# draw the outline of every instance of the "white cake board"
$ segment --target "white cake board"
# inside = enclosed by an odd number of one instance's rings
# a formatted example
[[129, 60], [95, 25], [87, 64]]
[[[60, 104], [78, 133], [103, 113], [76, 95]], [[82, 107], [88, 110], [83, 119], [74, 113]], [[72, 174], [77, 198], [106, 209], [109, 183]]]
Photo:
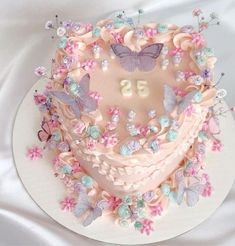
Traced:
[[148, 236], [137, 231], [131, 226], [128, 228], [122, 228], [107, 217], [102, 217], [98, 219], [88, 227], [83, 227], [78, 219], [71, 212], [62, 212], [59, 202], [64, 198], [66, 194], [64, 185], [59, 178], [55, 178], [52, 170], [52, 166], [50, 162], [49, 154], [45, 155], [44, 158], [37, 161], [31, 161], [27, 159], [26, 154], [27, 147], [40, 144], [36, 136], [40, 126], [41, 115], [33, 101], [33, 94], [35, 89], [42, 91], [45, 85], [45, 81], [40, 80], [33, 86], [25, 97], [18, 110], [15, 120], [13, 131], [13, 152], [18, 173], [27, 191], [40, 208], [52, 218], [59, 223], [69, 229], [77, 233], [93, 239], [105, 242], [120, 244], [127, 244], [132, 245], [152, 243], [170, 239], [188, 231], [197, 226], [214, 213], [217, 208], [221, 205], [228, 193], [232, 185], [235, 176], [234, 159], [235, 133], [235, 125], [231, 114], [229, 112], [226, 118], [221, 119], [221, 128], [222, 132], [220, 137], [224, 145], [224, 150], [220, 153], [208, 153], [207, 164], [207, 172], [209, 173], [214, 189], [213, 197], [207, 198], [201, 198], [199, 202], [195, 207], [191, 208], [184, 205], [170, 207], [167, 214], [156, 220], [154, 224], [155, 231]]

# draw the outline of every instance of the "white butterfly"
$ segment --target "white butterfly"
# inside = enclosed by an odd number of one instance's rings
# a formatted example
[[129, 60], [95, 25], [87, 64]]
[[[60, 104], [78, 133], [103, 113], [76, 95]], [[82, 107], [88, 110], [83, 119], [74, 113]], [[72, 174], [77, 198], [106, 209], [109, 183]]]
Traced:
[[183, 173], [183, 169], [181, 169], [175, 173], [178, 184], [178, 189], [176, 199], [177, 204], [179, 205], [182, 203], [184, 196], [186, 197], [186, 201], [188, 206], [193, 207], [191, 206], [195, 206], [199, 199], [199, 195], [200, 195], [203, 189], [203, 185], [198, 182], [192, 184], [187, 187], [185, 185], [184, 177]]
[[177, 112], [179, 114], [181, 114], [190, 104], [194, 97], [197, 92], [197, 90], [194, 90], [190, 92], [179, 101], [178, 101], [174, 91], [170, 86], [165, 84], [164, 87], [164, 98], [163, 102], [165, 110], [168, 113], [172, 112], [176, 106], [178, 107]]
[[102, 200], [97, 203], [95, 207], [93, 207], [90, 203], [85, 189], [81, 187], [79, 187], [79, 195], [76, 206], [74, 211], [76, 216], [79, 217], [89, 211], [89, 213], [83, 222], [83, 226], [87, 226], [89, 225], [95, 220], [102, 215], [102, 211], [107, 207], [108, 207], [108, 202]]

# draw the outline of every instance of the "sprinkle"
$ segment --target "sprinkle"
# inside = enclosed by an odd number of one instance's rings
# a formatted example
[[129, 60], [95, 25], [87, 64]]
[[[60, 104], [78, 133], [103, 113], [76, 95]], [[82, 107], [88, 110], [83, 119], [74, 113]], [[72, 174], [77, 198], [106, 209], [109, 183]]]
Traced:
[[62, 210], [65, 211], [72, 211], [74, 208], [76, 204], [75, 199], [70, 197], [66, 197], [63, 201], [60, 202]]
[[194, 32], [194, 27], [190, 25], [186, 25], [182, 27], [181, 27], [180, 31], [184, 33], [190, 33]]
[[167, 132], [166, 137], [166, 139], [171, 142], [175, 140], [176, 140], [178, 133], [176, 130], [172, 129], [171, 129]]
[[192, 12], [192, 14], [194, 17], [199, 16], [202, 14], [202, 10], [198, 8], [195, 8]]
[[164, 195], [168, 196], [170, 193], [170, 186], [167, 184], [165, 183], [161, 185], [161, 190]]
[[32, 146], [34, 147], [28, 148], [26, 156], [31, 160], [37, 160], [42, 158], [43, 156], [43, 149], [37, 146]]
[[125, 219], [129, 218], [131, 214], [130, 210], [128, 205], [124, 204], [123, 204], [119, 206], [118, 210], [118, 214], [120, 218]]
[[119, 206], [122, 202], [123, 201], [119, 198], [114, 196], [112, 196], [108, 199], [109, 207], [112, 211], [116, 210], [117, 206], [118, 208]]
[[108, 132], [107, 132], [103, 134], [101, 141], [105, 146], [105, 147], [109, 148], [114, 146], [118, 143], [118, 139], [116, 135], [117, 134], [112, 134]]
[[131, 110], [129, 111], [128, 112], [128, 121], [133, 121], [136, 116], [136, 112], [132, 110]]
[[199, 91], [194, 95], [193, 100], [194, 102], [199, 103], [202, 101], [203, 96], [202, 92]]
[[159, 141], [156, 139], [152, 140], [151, 140], [149, 144], [149, 146], [151, 149], [153, 153], [155, 153], [159, 151], [160, 147]]
[[168, 26], [165, 24], [159, 24], [158, 23], [157, 30], [159, 33], [164, 33], [168, 32]]
[[212, 147], [212, 151], [216, 151], [220, 152], [221, 151], [223, 146], [220, 140], [216, 140], [214, 141], [213, 142]]
[[225, 97], [226, 97], [227, 93], [228, 92], [224, 89], [219, 89], [218, 91], [217, 89], [216, 96], [217, 98], [221, 99]]
[[39, 77], [41, 77], [45, 75], [46, 75], [46, 68], [42, 66], [37, 67], [34, 71], [35, 75]]
[[65, 35], [66, 31], [67, 30], [63, 27], [59, 27], [58, 29], [57, 27], [57, 32], [56, 30], [57, 36], [61, 37]]
[[101, 61], [101, 65], [102, 71], [107, 71], [108, 69], [109, 63], [107, 59], [105, 59]]
[[93, 180], [90, 176], [84, 175], [86, 176], [82, 176], [81, 181], [81, 182], [85, 187], [90, 188], [93, 186]]
[[159, 122], [161, 125], [161, 127], [168, 127], [170, 124], [170, 119], [166, 116], [162, 116], [159, 118]]
[[153, 225], [153, 221], [148, 219], [144, 219], [142, 222], [142, 226], [140, 231], [142, 232], [140, 233], [146, 233], [148, 236], [152, 230], [153, 232], [152, 223]]
[[88, 135], [91, 137], [91, 138], [96, 139], [100, 136], [100, 130], [98, 126], [96, 125], [92, 125], [94, 126], [89, 126], [87, 130]]
[[121, 115], [121, 111], [119, 107], [115, 106], [111, 107], [108, 109], [108, 114], [112, 116], [112, 115], [116, 115], [120, 116]]
[[149, 207], [151, 212], [150, 212], [152, 216], [161, 216], [161, 215], [163, 211], [163, 209], [161, 203], [156, 204], [158, 205], [152, 206]]
[[152, 119], [156, 117], [156, 110], [150, 110], [148, 113], [149, 118]]
[[199, 75], [192, 75], [194, 76], [190, 76], [188, 79], [189, 84], [190, 83], [198, 86], [202, 84], [204, 81], [203, 77], [202, 77]]
[[53, 22], [50, 20], [48, 20], [45, 24], [45, 29], [47, 29], [48, 30], [53, 28]]

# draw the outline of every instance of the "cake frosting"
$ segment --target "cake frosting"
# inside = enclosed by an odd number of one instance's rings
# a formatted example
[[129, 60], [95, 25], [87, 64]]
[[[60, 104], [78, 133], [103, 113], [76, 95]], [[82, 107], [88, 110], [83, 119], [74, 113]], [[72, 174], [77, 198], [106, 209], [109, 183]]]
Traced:
[[[56, 27], [50, 20], [46, 24], [46, 29], [55, 29], [58, 37], [58, 46], [52, 64], [51, 74], [47, 75], [44, 67], [39, 67], [35, 70], [37, 75], [48, 77], [49, 81], [44, 93], [35, 92], [34, 99], [43, 115], [41, 129], [38, 133], [39, 140], [44, 143], [46, 148], [56, 153], [53, 162], [55, 176], [63, 179], [69, 195], [60, 203], [63, 209], [73, 211], [77, 217], [81, 218], [85, 227], [102, 215], [111, 216], [123, 227], [132, 222], [136, 229], [147, 234], [153, 230], [151, 216], [160, 216], [170, 203], [180, 205], [184, 199], [189, 206], [195, 206], [200, 196], [211, 196], [212, 188], [208, 175], [204, 172], [206, 147], [210, 147], [214, 150], [220, 150], [222, 145], [215, 136], [219, 131], [218, 121], [213, 109], [215, 102], [223, 97], [224, 91], [216, 89], [213, 70], [217, 59], [212, 49], [207, 46], [202, 31], [207, 27], [200, 21], [199, 30], [189, 25], [181, 26], [151, 22], [143, 25], [137, 25], [122, 12], [116, 18], [102, 20], [94, 25], [67, 21]], [[200, 13], [194, 10], [194, 16], [198, 17]], [[212, 21], [218, 19], [213, 12]]]

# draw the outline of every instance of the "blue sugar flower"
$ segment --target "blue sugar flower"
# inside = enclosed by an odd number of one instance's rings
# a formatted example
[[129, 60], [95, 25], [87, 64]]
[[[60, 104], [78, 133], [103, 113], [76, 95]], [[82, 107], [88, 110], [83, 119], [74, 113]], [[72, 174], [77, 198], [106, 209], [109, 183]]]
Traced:
[[176, 130], [172, 129], [170, 129], [167, 134], [166, 137], [168, 141], [173, 141], [177, 138], [178, 132]]
[[64, 36], [60, 38], [58, 46], [60, 48], [65, 48], [67, 44], [67, 38]]
[[87, 130], [88, 135], [94, 139], [97, 139], [100, 135], [100, 130], [98, 126], [94, 125], [93, 126], [89, 126]]
[[159, 123], [160, 123], [162, 127], [168, 127], [170, 124], [170, 119], [166, 116], [161, 116], [159, 119]]
[[168, 30], [168, 26], [165, 24], [158, 24], [157, 29], [158, 32], [161, 33], [166, 33]]

